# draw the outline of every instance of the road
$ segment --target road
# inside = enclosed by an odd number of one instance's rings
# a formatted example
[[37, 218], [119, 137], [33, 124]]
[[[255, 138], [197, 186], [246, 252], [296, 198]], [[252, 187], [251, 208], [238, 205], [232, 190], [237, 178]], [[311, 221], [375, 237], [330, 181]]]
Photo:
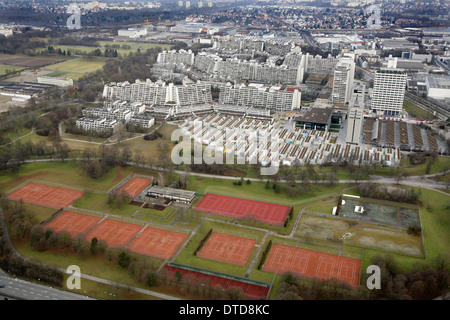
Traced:
[[[372, 175], [369, 179], [359, 180], [355, 182], [355, 180], [338, 180], [337, 183], [355, 183], [374, 182], [381, 184], [391, 185], [396, 184], [429, 189], [446, 189], [447, 185], [443, 182], [438, 182], [430, 179], [428, 179], [442, 174], [445, 172], [440, 172], [435, 174], [431, 174], [420, 176], [412, 176], [400, 179], [399, 181], [396, 177], [387, 177]], [[187, 172], [183, 170], [172, 170], [173, 173], [183, 175], [187, 173], [190, 176], [221, 179], [226, 180], [237, 180], [237, 177], [217, 175], [193, 172]], [[159, 171], [169, 171], [169, 169], [161, 167], [148, 165], [142, 165], [131, 161], [125, 163], [128, 165]], [[25, 160], [24, 163], [45, 162], [62, 161], [59, 159], [37, 159], [33, 160]], [[77, 161], [84, 160], [83, 158], [69, 158], [65, 161]], [[245, 178], [245, 180], [256, 181], [264, 181], [257, 178]], [[283, 183], [289, 182], [285, 179], [281, 179], [277, 181]], [[303, 180], [295, 180], [295, 183], [303, 183]], [[326, 181], [318, 181], [317, 183], [329, 183]], [[444, 173], [450, 173], [450, 170]]]
[[0, 284], [4, 285], [4, 288], [0, 288], [0, 295], [18, 299], [31, 300], [94, 300], [92, 298], [82, 295], [61, 290], [47, 286], [26, 281], [8, 276], [7, 274], [0, 270]]

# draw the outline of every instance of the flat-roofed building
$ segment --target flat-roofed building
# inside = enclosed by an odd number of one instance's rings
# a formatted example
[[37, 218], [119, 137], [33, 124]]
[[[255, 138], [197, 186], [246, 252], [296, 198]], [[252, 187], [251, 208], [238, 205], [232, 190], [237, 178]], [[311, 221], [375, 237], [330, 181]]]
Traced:
[[60, 87], [67, 88], [65, 87], [73, 86], [73, 79], [67, 78], [61, 78], [45, 76], [41, 76], [36, 78], [38, 83], [54, 85]]
[[332, 101], [335, 103], [345, 104], [349, 102], [351, 97], [351, 92], [353, 84], [355, 69], [355, 63], [351, 59], [347, 58], [342, 58], [336, 65], [334, 69], [334, 77], [332, 95]]
[[329, 127], [331, 123], [331, 119], [333, 112], [333, 108], [311, 108], [302, 116], [294, 118], [296, 126], [300, 127], [304, 129], [313, 130], [324, 131], [328, 131]]
[[425, 85], [427, 89], [427, 96], [437, 100], [449, 100], [450, 98], [450, 76], [427, 76], [425, 81]]
[[175, 201], [186, 203], [190, 203], [194, 200], [195, 196], [195, 192], [187, 190], [169, 188], [167, 187], [162, 187], [155, 185], [150, 187], [147, 191], [147, 197], [163, 198]]
[[397, 69], [396, 60], [390, 60], [387, 68], [382, 69], [378, 71], [375, 76], [372, 101], [372, 109], [387, 115], [397, 115], [402, 111], [404, 98], [406, 87], [407, 76], [402, 69]]

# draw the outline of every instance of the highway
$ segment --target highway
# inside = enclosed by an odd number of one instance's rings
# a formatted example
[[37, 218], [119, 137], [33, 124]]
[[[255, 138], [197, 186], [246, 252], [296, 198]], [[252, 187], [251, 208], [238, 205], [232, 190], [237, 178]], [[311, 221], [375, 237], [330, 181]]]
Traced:
[[95, 300], [89, 297], [65, 291], [47, 286], [34, 283], [11, 277], [6, 274], [0, 269], [0, 285], [4, 285], [4, 288], [0, 288], [0, 296], [2, 300], [5, 297], [16, 299], [29, 300]]

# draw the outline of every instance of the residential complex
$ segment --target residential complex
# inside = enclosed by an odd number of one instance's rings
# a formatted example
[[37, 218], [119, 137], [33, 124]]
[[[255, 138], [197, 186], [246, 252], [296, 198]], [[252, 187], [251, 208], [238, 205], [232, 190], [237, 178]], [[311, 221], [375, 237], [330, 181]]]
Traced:
[[129, 82], [113, 83], [104, 86], [103, 97], [108, 100], [112, 101], [119, 100], [123, 100], [131, 102], [140, 102], [149, 105], [161, 105], [170, 104], [183, 106], [187, 105], [208, 103], [212, 101], [211, 90], [210, 84], [201, 82], [193, 83], [192, 82], [181, 85], [175, 85], [171, 83], [167, 85], [162, 81], [153, 82], [148, 79], [144, 81], [137, 80], [131, 84]]
[[301, 91], [297, 88], [291, 88], [259, 85], [255, 84], [247, 84], [249, 85], [241, 84], [243, 85], [234, 86], [228, 85], [220, 88], [219, 103], [224, 104], [229, 104], [241, 106], [249, 106], [268, 109], [275, 112], [282, 112], [295, 110], [300, 108], [301, 102]]
[[355, 63], [351, 59], [347, 58], [343, 58], [337, 63], [334, 69], [334, 75], [332, 95], [332, 102], [342, 104], [347, 104], [350, 100], [351, 96], [355, 70]]
[[376, 111], [386, 115], [399, 115], [402, 110], [406, 86], [407, 75], [400, 69], [396, 69], [396, 61], [390, 60], [394, 63], [389, 64], [388, 68], [382, 69], [376, 72], [373, 91], [372, 104], [372, 109], [376, 110]]

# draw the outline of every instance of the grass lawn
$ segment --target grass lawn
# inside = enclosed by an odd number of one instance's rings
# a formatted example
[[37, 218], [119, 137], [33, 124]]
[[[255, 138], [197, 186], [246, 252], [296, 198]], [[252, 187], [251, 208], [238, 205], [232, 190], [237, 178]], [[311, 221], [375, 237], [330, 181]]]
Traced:
[[[165, 50], [169, 50], [174, 46], [167, 44], [152, 43], [132, 42], [127, 42], [105, 41], [98, 41], [99, 46], [95, 47], [87, 46], [80, 46], [62, 45], [56, 44], [52, 45], [55, 50], [61, 49], [63, 51], [70, 51], [72, 56], [75, 55], [86, 55], [92, 52], [98, 48], [104, 53], [104, 52], [108, 47], [117, 51], [119, 55], [124, 56], [130, 53], [136, 53], [139, 49], [143, 54], [148, 49], [159, 47]], [[34, 51], [41, 52], [46, 51], [47, 47], [43, 48], [39, 48]], [[119, 46], [117, 47], [112, 48], [112, 46]]]
[[311, 211], [328, 214], [332, 214], [332, 210], [335, 205], [336, 207], [336, 199], [334, 198], [326, 198], [306, 207], [305, 210]]
[[68, 187], [72, 186], [92, 193], [104, 193], [112, 188], [129, 175], [133, 173], [150, 175], [154, 175], [154, 172], [140, 168], [128, 167], [114, 167], [103, 177], [97, 180], [91, 179], [85, 176], [79, 168], [77, 162], [73, 161], [42, 162], [30, 163], [21, 166], [18, 173], [14, 175], [6, 175], [0, 176], [0, 190], [4, 192], [8, 191], [29, 180], [34, 179], [50, 183], [48, 184], [62, 185]]
[[0, 65], [0, 75], [7, 74], [8, 72], [12, 72], [24, 70], [26, 68], [22, 67], [9, 65]]
[[435, 116], [431, 113], [410, 102], [405, 99], [403, 104], [403, 108], [407, 111], [410, 116], [418, 119], [422, 119], [431, 120], [437, 118], [436, 116]]
[[[421, 189], [422, 194], [421, 197], [423, 204], [420, 210], [422, 222], [426, 258], [424, 259], [409, 257], [401, 255], [394, 255], [400, 267], [404, 271], [409, 271], [416, 263], [431, 264], [434, 257], [440, 253], [450, 255], [450, 217], [448, 213], [450, 209], [450, 196], [446, 196], [438, 192], [426, 189]], [[370, 263], [370, 259], [379, 252], [375, 250], [364, 250], [363, 267], [363, 271]]]
[[314, 200], [318, 200], [339, 194], [341, 190], [352, 186], [352, 184], [337, 184], [334, 186], [330, 187], [326, 184], [311, 184], [311, 191], [294, 196], [290, 196], [286, 194], [286, 184], [279, 184], [281, 188], [281, 192], [277, 194], [272, 187], [273, 183], [270, 183], [271, 187], [266, 189], [266, 181], [252, 181], [249, 186], [245, 183], [240, 186], [233, 185], [233, 182], [239, 180], [227, 180], [212, 178], [199, 177], [191, 176], [188, 181], [192, 182], [188, 185], [188, 189], [204, 194], [209, 193], [215, 193], [228, 196], [245, 198], [252, 200], [288, 205], [292, 205], [303, 204]]
[[107, 194], [102, 194], [87, 192], [82, 197], [75, 201], [72, 205], [76, 208], [85, 209], [110, 214], [119, 215], [125, 217], [130, 217], [139, 207], [127, 204], [125, 204], [120, 207], [116, 207], [112, 205], [107, 204]]
[[[128, 270], [108, 261], [102, 256], [90, 256], [84, 259], [79, 258], [76, 254], [52, 251], [37, 252], [31, 249], [28, 241], [15, 241], [14, 245], [21, 255], [25, 256], [31, 260], [41, 262], [66, 269], [69, 265], [76, 265], [80, 267], [81, 273], [100, 277], [101, 278], [127, 285], [134, 286], [145, 289], [149, 289], [148, 287], [138, 282], [129, 274]], [[98, 288], [98, 283], [90, 284], [90, 288]], [[84, 286], [85, 280], [81, 278], [81, 285], [83, 290]], [[109, 288], [115, 291], [118, 289], [110, 285]], [[162, 263], [157, 259], [153, 260], [157, 263]], [[99, 293], [97, 290], [95, 293]]]
[[55, 74], [48, 74], [51, 76], [66, 77], [71, 78], [76, 81], [80, 78], [86, 73], [94, 72], [101, 69], [107, 62], [107, 58], [97, 57], [82, 57], [84, 58], [75, 59], [48, 66], [42, 69], [55, 72]]

